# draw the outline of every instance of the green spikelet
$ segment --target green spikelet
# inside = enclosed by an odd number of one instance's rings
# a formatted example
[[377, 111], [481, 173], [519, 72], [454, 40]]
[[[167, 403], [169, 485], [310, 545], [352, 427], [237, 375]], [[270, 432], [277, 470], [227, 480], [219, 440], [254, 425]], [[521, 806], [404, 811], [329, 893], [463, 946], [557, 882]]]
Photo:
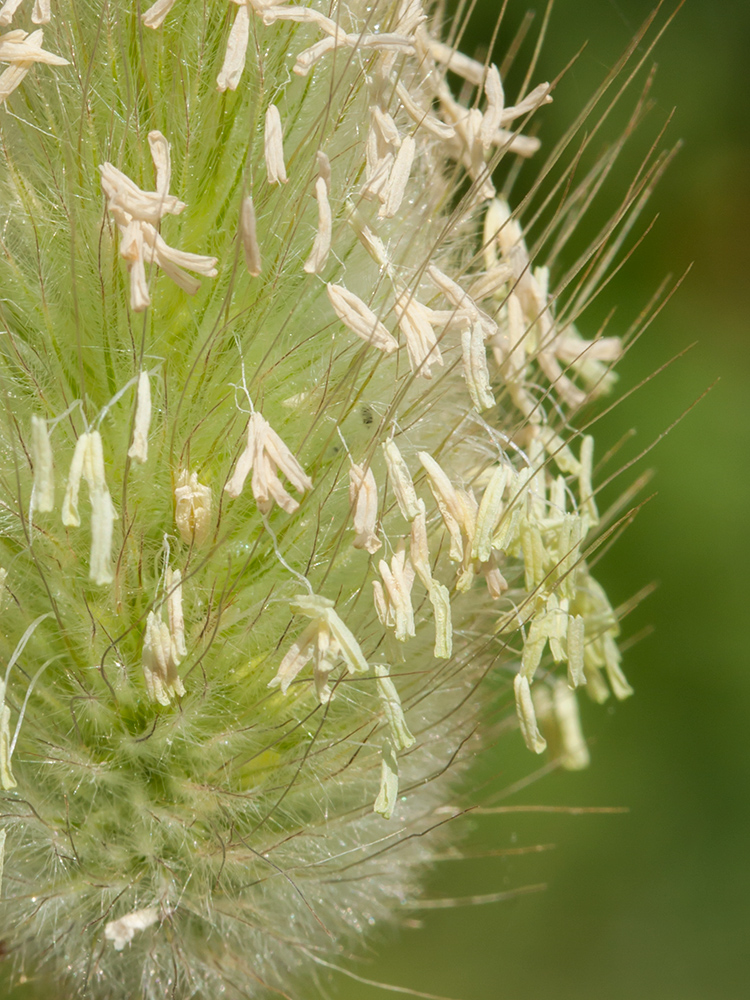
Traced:
[[[593, 440], [571, 430], [573, 414], [610, 385], [622, 345], [615, 337], [586, 340], [556, 314], [556, 292], [491, 178], [540, 145], [522, 129], [551, 96], [548, 84], [506, 102], [497, 70], [452, 53], [416, 0], [302, 7], [179, 0], [154, 5], [58, 0], [50, 12], [28, 1], [3, 6], [0, 190], [0, 365], [5, 404], [0, 443], [2, 622], [0, 693], [4, 945], [17, 976], [51, 972], [63, 998], [257, 997], [307, 982], [315, 956], [333, 960], [415, 893], [416, 878], [447, 829], [437, 810], [449, 803], [486, 709], [514, 681], [520, 731], [533, 752], [544, 750], [533, 694], [550, 681], [540, 715], [562, 735], [562, 762], [586, 765], [573, 694], [557, 687], [562, 674], [600, 699], [631, 693], [619, 665], [616, 616], [586, 567], [586, 554], [601, 529], [591, 480]], [[473, 94], [464, 107], [449, 87], [448, 63]]]

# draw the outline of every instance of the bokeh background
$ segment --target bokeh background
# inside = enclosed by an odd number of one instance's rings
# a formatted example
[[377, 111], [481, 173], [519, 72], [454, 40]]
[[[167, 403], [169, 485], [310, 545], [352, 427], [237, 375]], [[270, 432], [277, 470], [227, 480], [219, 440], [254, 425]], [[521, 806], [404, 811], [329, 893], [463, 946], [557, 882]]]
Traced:
[[[628, 807], [627, 814], [501, 814], [477, 818], [465, 851], [489, 856], [437, 864], [425, 895], [437, 901], [546, 883], [546, 890], [491, 904], [414, 911], [402, 934], [354, 969], [363, 977], [460, 1000], [743, 1000], [750, 997], [750, 523], [750, 5], [747, 0], [687, 0], [655, 51], [654, 109], [643, 127], [643, 138], [618, 169], [621, 185], [673, 107], [677, 107], [662, 146], [685, 141], [643, 218], [659, 215], [656, 225], [590, 320], [618, 305], [613, 325], [629, 320], [665, 275], [694, 266], [678, 293], [620, 367], [621, 388], [629, 389], [688, 345], [696, 346], [602, 421], [598, 433], [613, 442], [632, 426], [638, 432], [617, 458], [631, 457], [656, 438], [717, 378], [716, 386], [642, 462], [657, 473], [646, 493], [657, 493], [596, 571], [614, 602], [622, 602], [650, 581], [660, 586], [625, 623], [631, 636], [652, 625], [654, 632], [627, 652], [624, 666], [637, 694], [625, 703], [605, 707], [583, 704], [585, 730], [592, 743], [592, 765], [587, 772], [550, 774], [497, 804]], [[649, 0], [556, 0], [535, 82], [554, 77], [586, 39], [590, 44], [556, 90], [555, 103], [543, 111], [540, 135], [548, 148], [593, 92], [655, 5]], [[505, 739], [484, 765], [490, 791], [512, 785], [528, 765]], [[478, 0], [461, 49], [483, 55], [501, 5], [500, 0]], [[341, 977], [339, 996], [345, 1000], [380, 1000], [384, 991]], [[502, 54], [526, 7], [521, 0], [511, 0], [496, 51]], [[510, 854], [535, 844], [552, 849]]]

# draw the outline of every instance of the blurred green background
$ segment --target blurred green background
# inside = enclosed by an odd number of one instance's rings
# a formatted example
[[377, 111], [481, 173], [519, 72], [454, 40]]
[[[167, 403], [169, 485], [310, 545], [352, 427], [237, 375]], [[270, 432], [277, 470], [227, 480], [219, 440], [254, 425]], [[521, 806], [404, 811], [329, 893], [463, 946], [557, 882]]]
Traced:
[[[495, 904], [414, 912], [419, 922], [355, 969], [365, 977], [459, 1000], [741, 1000], [750, 998], [750, 658], [748, 651], [750, 476], [750, 8], [749, 0], [687, 0], [650, 60], [659, 64], [652, 94], [656, 107], [643, 127], [642, 152], [676, 105], [664, 146], [685, 142], [643, 217], [660, 216], [648, 239], [605, 295], [596, 319], [617, 304], [613, 325], [629, 321], [665, 275], [694, 267], [679, 292], [620, 367], [621, 389], [628, 389], [695, 340], [698, 345], [601, 422], [598, 433], [611, 442], [632, 426], [638, 434], [617, 457], [632, 456], [656, 437], [717, 378], [719, 383], [649, 455], [640, 468], [654, 467], [656, 495], [596, 571], [615, 603], [655, 580], [660, 587], [626, 622], [626, 635], [652, 624], [655, 632], [626, 653], [625, 666], [637, 696], [612, 707], [583, 704], [585, 732], [592, 742], [592, 766], [587, 772], [551, 774], [505, 801], [514, 803], [628, 807], [627, 815], [494, 815], [477, 819], [466, 849], [478, 853], [553, 844], [545, 853], [507, 854], [437, 864], [426, 895], [436, 899], [491, 893], [546, 882], [546, 890]], [[587, 38], [589, 45], [557, 89], [554, 104], [542, 111], [541, 135], [546, 149], [571, 121], [653, 8], [651, 0], [556, 0], [535, 82], [554, 77]], [[501, 3], [479, 0], [460, 48], [470, 53], [487, 46]], [[497, 747], [485, 770], [497, 790], [515, 781], [525, 765], [509, 738]], [[340, 996], [346, 1000], [374, 1000], [386, 995], [379, 989], [340, 979]], [[522, 0], [511, 0], [497, 50], [501, 56], [525, 8]], [[637, 161], [626, 156], [618, 178], [625, 183]]]

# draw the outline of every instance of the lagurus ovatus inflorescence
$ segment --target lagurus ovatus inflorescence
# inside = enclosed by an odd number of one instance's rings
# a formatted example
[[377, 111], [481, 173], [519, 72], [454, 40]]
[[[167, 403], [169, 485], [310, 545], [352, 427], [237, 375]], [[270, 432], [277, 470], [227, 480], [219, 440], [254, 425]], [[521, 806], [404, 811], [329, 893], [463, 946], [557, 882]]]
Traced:
[[594, 441], [579, 414], [610, 389], [627, 338], [586, 330], [580, 315], [605, 281], [660, 168], [659, 159], [638, 177], [572, 276], [555, 266], [617, 150], [609, 150], [582, 175], [567, 167], [513, 203], [512, 179], [541, 160], [539, 125], [554, 110], [552, 85], [532, 78], [510, 97], [496, 63], [463, 55], [437, 12], [413, 0], [298, 5], [261, 0], [160, 0], [151, 7], [129, 0], [7, 0], [0, 10], [0, 215], [0, 358], [4, 403], [0, 448], [1, 655], [0, 750], [3, 949], [17, 981], [43, 971], [55, 976], [61, 1000], [303, 996], [315, 969], [348, 953], [362, 934], [416, 897], [419, 873], [451, 832], [450, 807], [456, 788], [470, 789], [469, 761], [499, 718], [537, 755], [550, 743], [564, 767], [585, 767], [589, 754], [578, 720], [577, 697], [629, 696], [618, 653], [618, 617], [591, 571], [591, 557], [625, 508], [597, 509]]

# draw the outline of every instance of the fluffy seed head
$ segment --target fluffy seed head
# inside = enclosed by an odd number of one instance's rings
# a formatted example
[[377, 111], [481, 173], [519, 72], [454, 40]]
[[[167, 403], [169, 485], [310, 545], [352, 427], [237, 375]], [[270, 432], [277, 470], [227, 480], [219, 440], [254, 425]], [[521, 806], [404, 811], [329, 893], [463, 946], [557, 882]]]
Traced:
[[370, 924], [387, 920], [414, 895], [418, 872], [450, 829], [440, 817], [494, 717], [537, 754], [549, 743], [567, 768], [587, 762], [573, 688], [600, 700], [630, 696], [617, 645], [619, 617], [591, 573], [590, 553], [613, 525], [598, 507], [594, 438], [576, 431], [578, 410], [611, 387], [622, 341], [578, 332], [579, 315], [616, 260], [617, 226], [590, 254], [578, 290], [557, 260], [577, 213], [599, 186], [599, 164], [576, 190], [562, 175], [551, 222], [544, 189], [535, 186], [520, 211], [511, 191], [519, 159], [536, 155], [541, 143], [524, 130], [552, 99], [544, 81], [511, 104], [496, 64], [477, 61], [443, 41], [438, 15], [415, 0], [323, 5], [158, 0], [154, 5], [7, 1], [0, 9], [3, 115], [0, 369], [10, 404], [1, 427], [3, 674], [0, 678], [0, 847], [5, 941], [19, 977], [47, 964], [64, 998], [138, 1000], [305, 995], [316, 962], [338, 961]]

